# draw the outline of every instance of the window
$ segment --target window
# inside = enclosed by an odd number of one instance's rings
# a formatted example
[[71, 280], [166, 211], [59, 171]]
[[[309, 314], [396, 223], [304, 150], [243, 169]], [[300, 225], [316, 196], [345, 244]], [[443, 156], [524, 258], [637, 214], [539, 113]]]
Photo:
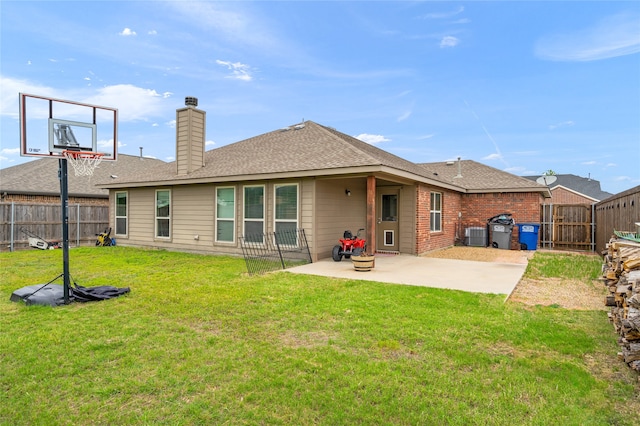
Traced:
[[127, 206], [128, 196], [127, 192], [115, 192], [115, 235], [127, 235]]
[[430, 231], [434, 232], [438, 232], [442, 230], [442, 193], [431, 192], [430, 197]]
[[275, 194], [274, 198], [275, 206], [275, 221], [274, 228], [276, 235], [285, 233], [288, 235], [281, 235], [282, 239], [280, 242], [287, 245], [297, 245], [295, 232], [298, 228], [298, 184], [287, 184], [285, 185], [275, 185], [274, 190]]
[[225, 187], [223, 188], [217, 188], [216, 193], [216, 241], [223, 242], [233, 242], [235, 238], [235, 188], [231, 187]]
[[156, 190], [156, 226], [155, 235], [159, 238], [170, 238], [170, 212], [171, 194], [170, 190]]
[[264, 225], [264, 206], [264, 186], [246, 186], [244, 189], [244, 237], [246, 242], [263, 243]]

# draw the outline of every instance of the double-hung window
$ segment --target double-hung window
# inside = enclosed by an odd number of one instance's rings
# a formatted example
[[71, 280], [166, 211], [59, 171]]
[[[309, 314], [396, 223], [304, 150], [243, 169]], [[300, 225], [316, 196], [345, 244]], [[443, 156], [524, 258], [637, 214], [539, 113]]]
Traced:
[[435, 192], [431, 192], [430, 197], [430, 232], [438, 232], [442, 231], [442, 194]]
[[263, 243], [265, 210], [265, 187], [261, 185], [259, 186], [244, 186], [244, 237], [246, 242]]
[[155, 220], [155, 234], [157, 238], [170, 238], [171, 191], [169, 190], [156, 190], [156, 197]]
[[127, 209], [128, 205], [128, 192], [115, 192], [115, 235], [127, 235], [128, 213]]
[[235, 187], [221, 187], [216, 189], [216, 242], [234, 242], [235, 238]]
[[297, 240], [295, 231], [298, 229], [298, 184], [274, 185], [275, 221], [274, 228], [276, 236], [282, 244], [297, 246]]

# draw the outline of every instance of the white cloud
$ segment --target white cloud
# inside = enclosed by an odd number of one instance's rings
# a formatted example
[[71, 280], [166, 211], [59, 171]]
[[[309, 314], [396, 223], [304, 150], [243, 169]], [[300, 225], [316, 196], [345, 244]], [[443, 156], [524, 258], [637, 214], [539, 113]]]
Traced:
[[211, 146], [215, 145], [215, 142], [211, 140], [207, 140], [205, 143], [205, 146]]
[[412, 112], [413, 111], [409, 110], [407, 111], [397, 118], [398, 123], [399, 122], [403, 121], [407, 119], [411, 116]]
[[380, 135], [375, 135], [363, 133], [357, 136], [355, 136], [355, 138], [367, 143], [372, 144], [376, 144], [382, 142], [387, 142], [392, 140]]
[[557, 128], [562, 127], [566, 127], [573, 126], [575, 123], [572, 121], [565, 121], [556, 124], [550, 125], [547, 127], [551, 130], [555, 130]]
[[134, 31], [129, 28], [124, 28], [124, 30], [118, 34], [122, 36], [135, 36], [137, 35], [135, 31]]
[[484, 160], [500, 160], [502, 159], [502, 155], [497, 153], [493, 153], [482, 158]]
[[0, 154], [5, 155], [14, 155], [19, 153], [20, 152], [20, 148], [4, 148], [0, 150]]
[[151, 30], [146, 34], [151, 35], [157, 35], [157, 31], [155, 30]]
[[594, 165], [598, 163], [595, 161], [585, 161], [587, 162], [583, 162], [580, 164], [585, 165]]
[[453, 36], [445, 36], [441, 39], [440, 44], [440, 48], [445, 48], [454, 47], [460, 43], [459, 39]]
[[428, 135], [424, 135], [417, 138], [417, 140], [424, 140], [429, 139], [435, 136], [435, 134], [426, 134]]
[[615, 167], [618, 165], [615, 163], [609, 163], [604, 167]]
[[540, 59], [555, 61], [591, 61], [604, 59], [633, 54], [640, 52], [640, 14], [622, 13], [603, 18], [598, 22], [587, 28], [571, 32], [546, 36], [540, 39], [535, 46], [535, 53]]
[[176, 120], [171, 120], [167, 122], [164, 124], [170, 128], [175, 128], [176, 126]]
[[464, 12], [464, 6], [459, 6], [458, 8], [453, 11], [448, 12], [434, 13], [430, 13], [420, 16], [420, 18], [425, 19], [444, 19], [452, 17]]
[[91, 104], [114, 108], [118, 108], [118, 117], [119, 121], [133, 121], [142, 120], [161, 114], [163, 105], [162, 102], [163, 96], [152, 89], [147, 89], [128, 84], [122, 84], [118, 85], [108, 86], [97, 89], [98, 93], [86, 98], [83, 102]]
[[164, 92], [162, 95], [165, 99], [169, 98], [174, 94], [171, 92]]
[[218, 65], [224, 66], [231, 70], [231, 75], [228, 77], [245, 81], [251, 81], [252, 77], [250, 73], [250, 68], [248, 65], [237, 62], [224, 61], [220, 60], [215, 60]]
[[518, 175], [519, 174], [523, 174], [526, 170], [526, 168], [524, 167], [510, 167], [503, 169], [503, 171], [514, 174]]

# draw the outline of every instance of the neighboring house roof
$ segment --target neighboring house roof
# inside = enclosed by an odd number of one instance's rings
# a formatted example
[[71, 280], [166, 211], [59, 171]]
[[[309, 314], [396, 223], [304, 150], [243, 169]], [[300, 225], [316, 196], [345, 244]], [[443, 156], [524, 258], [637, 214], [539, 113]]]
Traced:
[[[175, 162], [166, 164], [151, 171], [130, 175], [125, 179], [101, 182], [102, 187], [113, 188], [139, 186], [150, 186], [267, 179], [312, 176], [337, 176], [358, 173], [378, 173], [439, 186], [462, 192], [475, 187], [470, 179], [459, 182], [437, 172], [440, 163], [416, 164], [331, 128], [309, 121], [280, 129], [205, 152], [204, 166], [186, 175], [178, 176]], [[507, 188], [549, 193], [546, 187], [474, 162], [468, 162], [470, 168], [474, 164], [473, 169], [497, 172], [492, 189]], [[501, 179], [507, 180], [501, 185], [496, 182]], [[491, 180], [488, 176], [485, 181], [488, 185]]]
[[[552, 191], [558, 188], [563, 188], [596, 201], [603, 200], [613, 195], [613, 194], [601, 190], [600, 183], [599, 181], [589, 178], [585, 178], [571, 174], [557, 174], [552, 176], [556, 178], [554, 181], [547, 184]], [[525, 176], [525, 178], [535, 181], [541, 178], [541, 176]]]
[[[42, 158], [0, 170], [0, 193], [39, 195], [60, 195], [60, 184], [58, 176], [59, 163], [57, 158]], [[108, 190], [96, 187], [96, 182], [109, 179], [113, 176], [123, 177], [131, 171], [141, 172], [165, 163], [156, 159], [120, 154], [115, 161], [102, 161], [95, 170], [93, 176], [86, 176], [76, 177], [72, 167], [68, 165], [68, 188], [69, 196], [97, 198], [108, 198]]]

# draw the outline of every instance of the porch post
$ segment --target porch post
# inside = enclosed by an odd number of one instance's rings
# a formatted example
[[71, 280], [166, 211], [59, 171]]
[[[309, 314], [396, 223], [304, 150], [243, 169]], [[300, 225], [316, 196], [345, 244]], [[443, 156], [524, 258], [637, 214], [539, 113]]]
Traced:
[[376, 250], [376, 180], [375, 176], [368, 176], [367, 179], [367, 218], [366, 216], [367, 250], [368, 254], [375, 254]]

